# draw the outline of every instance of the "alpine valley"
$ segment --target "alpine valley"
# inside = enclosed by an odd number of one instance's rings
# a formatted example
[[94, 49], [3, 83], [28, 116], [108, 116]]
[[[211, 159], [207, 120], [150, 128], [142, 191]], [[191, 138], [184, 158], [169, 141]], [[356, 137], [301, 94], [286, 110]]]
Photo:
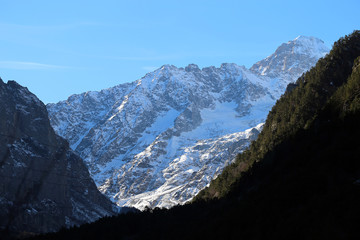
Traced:
[[89, 92], [70, 96], [67, 100], [47, 105], [51, 124], [57, 134], [68, 140], [72, 149], [84, 159], [99, 190], [120, 206], [129, 206], [141, 209], [148, 207], [169, 207], [190, 201], [199, 191], [209, 185], [210, 181], [221, 173], [224, 167], [230, 164], [238, 153], [244, 151], [260, 132], [269, 111], [284, 92], [288, 84], [295, 81], [330, 51], [322, 41], [313, 37], [300, 37], [283, 44], [271, 55], [265, 59], [254, 64], [250, 69], [234, 64], [224, 63], [219, 68], [209, 67], [200, 69], [197, 65], [191, 64], [182, 69], [171, 65], [165, 65], [136, 81], [119, 85], [96, 92]]

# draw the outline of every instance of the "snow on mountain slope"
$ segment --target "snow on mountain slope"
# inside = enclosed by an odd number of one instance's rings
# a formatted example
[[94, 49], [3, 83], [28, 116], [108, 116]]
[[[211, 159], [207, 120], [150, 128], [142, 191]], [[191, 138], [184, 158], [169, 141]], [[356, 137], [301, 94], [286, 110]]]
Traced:
[[[169, 65], [165, 65], [134, 82], [120, 85], [97, 92], [90, 92], [70, 96], [66, 101], [47, 105], [52, 125], [57, 133], [67, 139], [73, 148], [87, 163], [98, 188], [120, 206], [134, 206], [141, 209], [146, 206], [157, 207], [167, 207], [188, 201], [230, 162], [228, 156], [233, 156], [244, 149], [254, 137], [250, 129], [263, 122], [272, 106], [284, 91], [288, 83], [294, 81], [314, 64], [325, 48], [320, 40], [314, 38], [304, 39], [300, 37], [278, 48], [275, 53], [278, 57], [272, 55], [266, 59], [254, 65], [251, 70], [235, 64], [222, 64], [220, 68], [210, 67], [199, 69], [197, 65], [191, 64], [184, 68], [179, 68]], [[293, 65], [299, 60], [306, 61], [306, 65], [298, 62], [296, 71], [291, 67], [285, 67], [275, 70], [279, 65], [289, 62]], [[216, 146], [208, 148], [203, 146]], [[312, 39], [317, 43], [312, 44]]]
[[200, 140], [190, 147], [185, 147], [181, 155], [172, 158], [167, 167], [162, 170], [160, 174], [165, 178], [164, 183], [156, 189], [122, 199], [118, 203], [122, 206], [131, 206], [143, 210], [146, 206], [151, 207], [170, 207], [177, 204], [182, 204], [191, 200], [199, 191], [207, 186], [211, 180], [221, 173], [222, 169], [231, 162], [235, 158], [236, 154], [240, 153], [246, 149], [252, 140], [256, 139], [263, 125], [262, 123], [257, 126], [246, 131], [229, 134], [218, 138]]

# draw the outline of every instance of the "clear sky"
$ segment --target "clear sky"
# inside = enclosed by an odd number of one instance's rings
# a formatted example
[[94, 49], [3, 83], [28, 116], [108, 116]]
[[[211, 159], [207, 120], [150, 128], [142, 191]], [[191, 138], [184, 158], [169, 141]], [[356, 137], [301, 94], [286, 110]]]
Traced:
[[220, 0], [165, 0], [92, 1], [68, 0], [55, 1], [17, 0], [0, 0], [0, 77], [5, 81], [14, 80], [27, 87], [45, 103], [54, 102], [65, 99], [71, 94], [111, 87], [121, 83], [137, 80], [148, 72], [165, 64], [171, 64], [181, 68], [193, 62], [201, 67], [212, 66], [219, 67], [222, 62], [231, 62], [248, 67], [269, 55], [282, 43], [293, 39], [300, 35], [320, 37], [330, 48], [334, 41], [360, 27], [360, 0], [327, 1], [307, 0], [298, 1]]

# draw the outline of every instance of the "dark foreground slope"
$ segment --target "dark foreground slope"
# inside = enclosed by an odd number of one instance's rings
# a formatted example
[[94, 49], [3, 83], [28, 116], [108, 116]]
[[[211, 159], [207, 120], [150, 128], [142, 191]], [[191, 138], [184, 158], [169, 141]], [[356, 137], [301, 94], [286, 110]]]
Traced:
[[14, 81], [10, 81], [6, 84], [0, 79], [0, 197], [0, 239], [4, 237], [6, 233], [12, 232], [16, 233], [25, 232], [39, 233], [59, 230], [62, 226], [70, 226], [96, 220], [100, 217], [113, 214], [113, 204], [99, 192], [89, 174], [85, 164], [69, 147], [67, 142], [55, 134], [50, 125], [45, 105], [34, 95]]
[[[220, 176], [224, 183], [208, 189], [192, 203], [169, 210], [155, 210], [137, 214], [131, 213], [126, 215], [101, 219], [95, 223], [40, 237], [37, 239], [325, 239], [351, 239], [360, 235], [359, 225], [360, 221], [360, 150], [359, 146], [360, 126], [360, 57], [360, 32], [356, 31], [351, 35], [339, 40], [335, 45], [333, 51], [314, 68], [297, 82], [298, 86], [292, 91], [288, 93], [276, 104], [267, 120], [265, 130], [247, 153], [241, 156], [234, 165]], [[245, 161], [244, 157], [252, 159], [253, 163], [243, 167], [233, 176], [229, 177], [240, 163]]]
[[317, 62], [316, 66], [297, 80], [296, 84], [289, 84], [287, 93], [278, 100], [276, 104], [270, 112], [262, 131], [257, 140], [251, 145], [249, 150], [237, 156], [236, 162], [226, 168], [220, 176], [211, 183], [209, 187], [198, 194], [197, 199], [207, 199], [218, 198], [224, 196], [231, 190], [234, 183], [241, 177], [242, 173], [247, 171], [254, 163], [262, 161], [265, 156], [273, 152], [277, 145], [285, 142], [301, 130], [306, 129], [313, 125], [315, 120], [333, 94], [336, 92], [339, 87], [346, 83], [348, 78], [352, 72], [354, 60], [360, 55], [360, 35], [359, 31], [355, 31], [352, 35], [347, 36], [334, 43], [333, 48], [328, 55]]

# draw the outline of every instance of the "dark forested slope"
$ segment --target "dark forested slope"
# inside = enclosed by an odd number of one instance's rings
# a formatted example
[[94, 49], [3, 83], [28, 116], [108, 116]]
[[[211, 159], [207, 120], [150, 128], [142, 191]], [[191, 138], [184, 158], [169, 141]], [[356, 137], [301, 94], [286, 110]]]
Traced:
[[239, 179], [242, 173], [247, 171], [254, 162], [260, 161], [278, 145], [295, 134], [300, 130], [309, 128], [326, 103], [336, 90], [345, 83], [352, 71], [354, 61], [360, 54], [360, 31], [355, 31], [354, 33], [335, 42], [332, 50], [326, 57], [319, 60], [315, 67], [298, 79], [295, 85], [295, 88], [280, 98], [269, 114], [263, 129], [257, 140], [251, 145], [250, 149], [242, 154], [238, 155], [235, 163], [227, 167], [219, 177], [213, 181], [209, 187], [198, 194], [197, 199], [201, 198], [205, 199], [222, 197], [228, 192], [237, 179]]

